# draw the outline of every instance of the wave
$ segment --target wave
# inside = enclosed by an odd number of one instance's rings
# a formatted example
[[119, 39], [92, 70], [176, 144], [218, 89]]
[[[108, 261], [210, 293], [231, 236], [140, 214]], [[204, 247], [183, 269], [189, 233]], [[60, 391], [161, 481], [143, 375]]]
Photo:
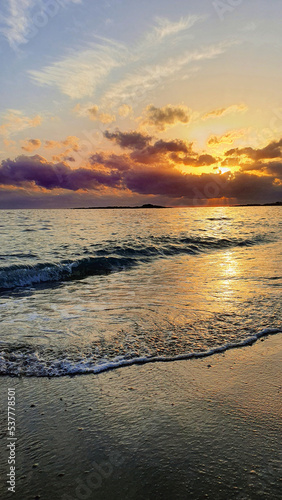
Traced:
[[220, 217], [215, 217], [207, 218], [207, 220], [212, 221], [220, 221], [229, 220], [233, 220], [232, 218], [224, 216]]
[[42, 263], [34, 265], [14, 265], [0, 269], [0, 291], [21, 287], [30, 286], [42, 283], [49, 283], [79, 279], [94, 275], [104, 275], [117, 270], [127, 268], [137, 263], [134, 259], [107, 257], [103, 258], [99, 257], [90, 257], [73, 261], [63, 262], [58, 264], [48, 263]]
[[33, 264], [16, 264], [0, 268], [0, 291], [2, 291], [44, 283], [53, 283], [85, 278], [94, 275], [104, 275], [133, 267], [159, 257], [169, 257], [182, 254], [194, 255], [214, 250], [219, 250], [232, 247], [247, 247], [270, 241], [262, 236], [247, 239], [239, 238], [194, 238], [185, 236], [175, 237], [165, 236], [163, 237], [152, 237], [144, 242], [135, 241], [131, 244], [125, 242], [109, 244], [99, 249], [94, 245], [95, 249], [85, 250], [90, 256], [71, 260], [63, 260], [58, 263], [49, 262]]
[[30, 348], [7, 349], [0, 352], [0, 375], [5, 376], [50, 377], [72, 376], [90, 374], [96, 374], [128, 366], [160, 362], [168, 362], [191, 359], [209, 357], [215, 354], [226, 352], [228, 350], [252, 345], [260, 338], [275, 334], [282, 332], [282, 328], [271, 329], [267, 328], [256, 334], [236, 343], [228, 343], [221, 346], [217, 346], [207, 351], [192, 352], [185, 354], [181, 354], [172, 356], [138, 357], [129, 354], [123, 357], [120, 356], [111, 360], [95, 360], [90, 356], [77, 360], [72, 360], [67, 354], [58, 359], [44, 359], [40, 353], [34, 349]]

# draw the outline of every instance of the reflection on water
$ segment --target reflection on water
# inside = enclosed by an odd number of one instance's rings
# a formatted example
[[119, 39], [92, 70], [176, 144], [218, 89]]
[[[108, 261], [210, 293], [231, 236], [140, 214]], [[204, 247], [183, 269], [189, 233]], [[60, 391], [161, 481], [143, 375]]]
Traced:
[[[3, 348], [2, 373], [14, 364], [32, 363], [37, 366], [51, 366], [54, 361], [93, 365], [126, 358], [156, 356], [174, 356], [189, 352], [202, 351], [231, 342], [238, 342], [266, 328], [279, 328], [280, 310], [279, 291], [281, 284], [281, 211], [279, 207], [233, 208], [232, 207], [152, 210], [116, 210], [108, 211], [74, 210], [3, 212], [4, 229], [0, 266], [0, 277], [5, 285], [0, 298], [1, 327]], [[32, 237], [26, 230], [33, 228]]]

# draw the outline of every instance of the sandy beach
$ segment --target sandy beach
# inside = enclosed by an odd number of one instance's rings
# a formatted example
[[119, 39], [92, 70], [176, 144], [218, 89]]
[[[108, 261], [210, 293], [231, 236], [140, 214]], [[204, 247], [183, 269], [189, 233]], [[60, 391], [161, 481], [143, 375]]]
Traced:
[[281, 320], [282, 176], [281, 34], [282, 2], [275, 0], [194, 1], [190, 0], [1, 0], [0, 5], [0, 393], [0, 500], [282, 500], [282, 324]]
[[258, 341], [254, 345], [232, 350], [206, 358], [123, 368], [97, 375], [53, 378], [1, 378], [1, 429], [2, 451], [6, 446], [7, 416], [5, 412], [8, 387], [14, 387], [16, 391], [17, 434], [16, 493], [8, 493], [6, 485], [8, 451], [1, 452], [1, 498], [56, 500], [79, 499], [139, 500], [144, 499], [226, 499], [247, 500], [280, 498], [279, 479], [281, 475], [281, 374], [282, 334], [277, 334]]

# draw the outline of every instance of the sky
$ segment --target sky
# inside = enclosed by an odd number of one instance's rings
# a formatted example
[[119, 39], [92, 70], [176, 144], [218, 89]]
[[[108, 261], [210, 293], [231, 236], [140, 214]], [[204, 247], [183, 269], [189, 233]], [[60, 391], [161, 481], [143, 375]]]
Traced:
[[282, 201], [282, 137], [281, 56], [282, 40], [281, 29], [282, 3], [274, 0], [64, 0], [7, 0], [0, 5], [0, 208], [56, 208], [119, 205], [160, 204], [168, 206], [211, 206]]

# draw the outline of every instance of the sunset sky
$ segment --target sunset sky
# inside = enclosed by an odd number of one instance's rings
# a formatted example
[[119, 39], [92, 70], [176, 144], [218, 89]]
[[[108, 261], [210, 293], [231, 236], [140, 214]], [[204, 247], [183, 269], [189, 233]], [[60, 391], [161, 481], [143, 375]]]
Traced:
[[0, 55], [1, 59], [0, 128], [0, 208], [49, 208], [157, 203], [170, 206], [217, 205], [282, 201], [282, 104], [281, 91], [282, 71], [281, 60], [282, 40], [281, 29], [282, 3], [276, 0], [138, 0], [8, 0], [0, 6]]

